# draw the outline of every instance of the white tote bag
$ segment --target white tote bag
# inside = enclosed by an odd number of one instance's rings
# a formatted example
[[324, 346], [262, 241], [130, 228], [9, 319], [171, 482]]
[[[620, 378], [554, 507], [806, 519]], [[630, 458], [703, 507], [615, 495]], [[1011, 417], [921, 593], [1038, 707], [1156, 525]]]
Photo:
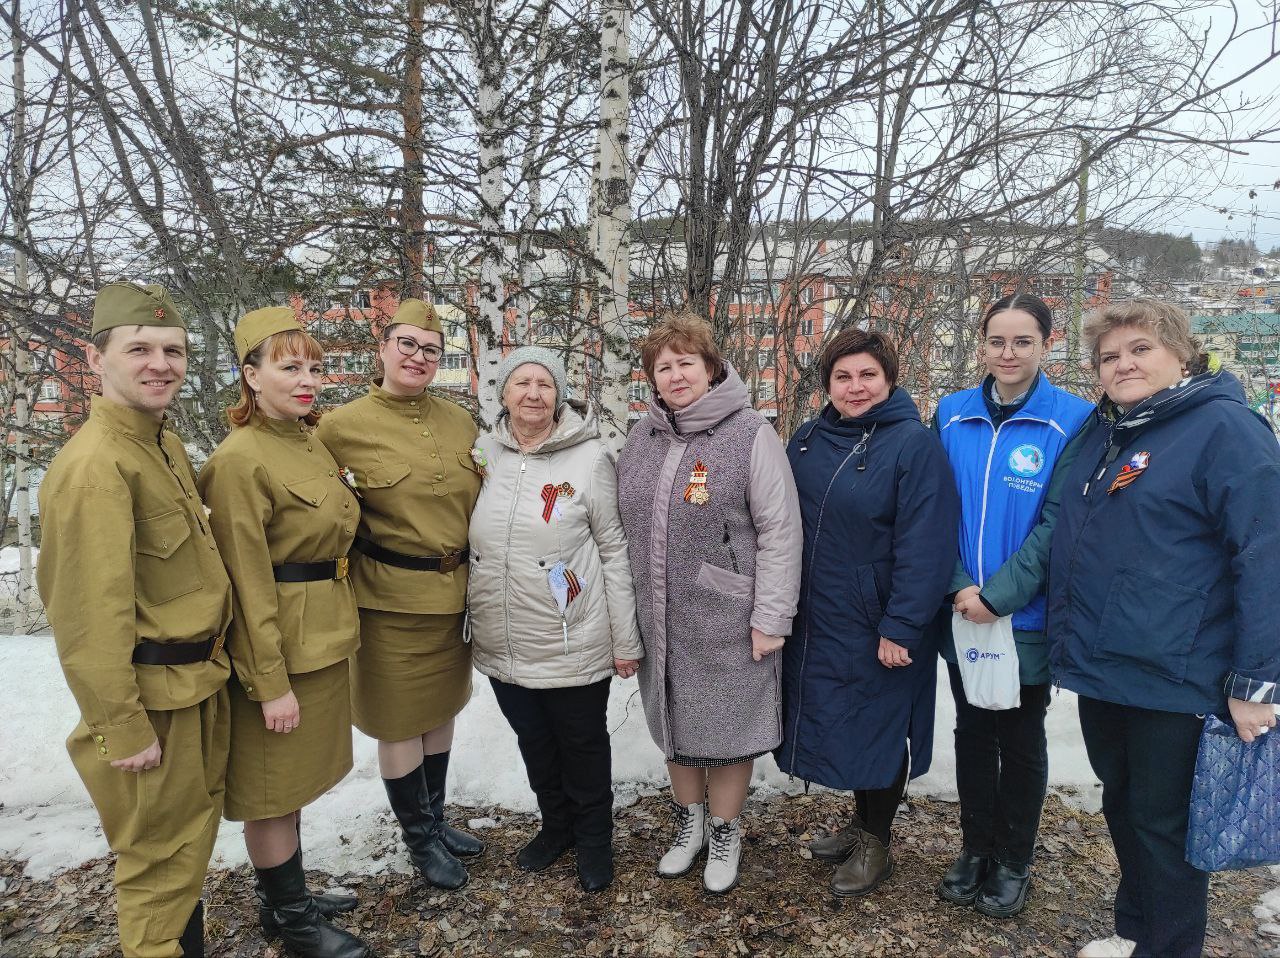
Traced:
[[952, 630], [955, 651], [966, 699], [974, 706], [990, 710], [1014, 709], [1020, 705], [1019, 664], [1010, 616], [1002, 617], [989, 624], [972, 623], [957, 613], [953, 613]]

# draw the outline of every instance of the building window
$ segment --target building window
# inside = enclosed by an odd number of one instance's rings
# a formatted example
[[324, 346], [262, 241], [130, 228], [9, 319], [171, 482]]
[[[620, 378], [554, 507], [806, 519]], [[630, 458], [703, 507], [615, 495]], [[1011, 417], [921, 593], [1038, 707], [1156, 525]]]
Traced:
[[464, 370], [468, 368], [469, 362], [469, 355], [466, 351], [447, 351], [442, 357], [440, 364], [440, 369], [460, 370]]
[[366, 374], [370, 372], [372, 368], [372, 357], [370, 353], [366, 352], [357, 352], [345, 356], [343, 363], [343, 367], [346, 373], [353, 374]]
[[804, 318], [800, 320], [798, 327], [798, 334], [805, 336], [812, 336], [814, 332], [814, 322], [812, 318]]
[[808, 351], [804, 351], [796, 353], [796, 365], [801, 368], [806, 368], [812, 364], [812, 353]]
[[61, 399], [61, 383], [55, 378], [50, 378], [42, 381], [39, 392], [39, 399], [45, 401], [55, 401]]
[[649, 402], [651, 393], [649, 383], [643, 380], [634, 380], [629, 384], [628, 395], [628, 401], [634, 403], [645, 403]]
[[757, 350], [756, 359], [757, 369], [764, 370], [770, 367], [772, 360], [772, 350]]
[[360, 309], [362, 310], [371, 308], [371, 298], [369, 292], [364, 290], [357, 290], [352, 294], [351, 301], [351, 307], [355, 309]]

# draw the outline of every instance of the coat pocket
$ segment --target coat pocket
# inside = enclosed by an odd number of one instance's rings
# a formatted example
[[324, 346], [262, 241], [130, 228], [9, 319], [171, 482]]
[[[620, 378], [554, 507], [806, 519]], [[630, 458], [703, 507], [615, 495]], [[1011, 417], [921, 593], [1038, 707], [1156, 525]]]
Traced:
[[754, 581], [752, 577], [733, 572], [710, 564], [704, 561], [700, 566], [696, 579], [696, 584], [701, 587], [723, 595], [751, 600], [754, 598]]
[[1179, 683], [1185, 680], [1191, 652], [1208, 599], [1207, 592], [1166, 581], [1135, 569], [1120, 568], [1112, 581], [1101, 616], [1093, 650], [1094, 656], [1132, 661], [1141, 664], [1147, 670]]
[[875, 574], [875, 568], [871, 565], [856, 566], [856, 586], [868, 625], [873, 629], [878, 629], [884, 614], [884, 608]]
[[135, 579], [139, 601], [146, 606], [155, 606], [195, 591], [202, 587], [195, 556], [187, 549], [181, 548], [190, 540], [191, 530], [185, 513], [180, 509], [134, 522], [136, 564]]

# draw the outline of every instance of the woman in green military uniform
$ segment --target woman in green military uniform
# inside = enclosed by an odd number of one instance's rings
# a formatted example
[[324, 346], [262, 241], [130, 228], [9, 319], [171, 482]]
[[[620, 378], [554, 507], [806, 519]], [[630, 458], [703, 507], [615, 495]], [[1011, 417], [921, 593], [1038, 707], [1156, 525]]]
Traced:
[[384, 374], [371, 385], [370, 394], [325, 415], [317, 432], [363, 497], [360, 521], [350, 569], [360, 610], [362, 642], [352, 666], [352, 709], [355, 726], [378, 741], [379, 766], [390, 803], [415, 864], [429, 884], [450, 889], [462, 888], [469, 876], [457, 856], [479, 855], [484, 846], [474, 837], [444, 823], [445, 783], [456, 717], [471, 694], [471, 653], [461, 634], [467, 583], [467, 540], [469, 519], [481, 486], [481, 472], [471, 453], [478, 431], [468, 412], [453, 403], [425, 392], [438, 368], [444, 345], [442, 325], [431, 305], [417, 299], [405, 299], [383, 332], [378, 352]]
[[235, 672], [230, 685], [231, 736], [225, 817], [243, 822], [247, 850], [256, 870], [264, 932], [280, 934], [288, 946], [308, 958], [362, 958], [370, 952], [363, 941], [325, 920], [327, 915], [354, 907], [355, 899], [313, 898], [306, 890], [300, 850], [300, 809], [337, 784], [352, 769], [348, 660], [359, 643], [358, 613], [345, 559], [355, 534], [360, 508], [325, 446], [312, 435], [324, 356], [318, 344], [301, 329], [291, 308], [273, 307], [246, 313], [235, 329], [235, 345], [241, 368], [241, 401], [227, 412], [234, 428], [200, 472], [200, 492], [211, 510], [210, 524], [234, 588], [234, 617], [228, 641]]

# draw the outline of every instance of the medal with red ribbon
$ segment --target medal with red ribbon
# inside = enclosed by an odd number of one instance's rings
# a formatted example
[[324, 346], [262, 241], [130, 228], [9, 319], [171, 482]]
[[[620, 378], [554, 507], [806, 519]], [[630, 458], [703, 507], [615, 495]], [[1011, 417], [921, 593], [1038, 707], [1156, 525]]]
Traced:
[[708, 471], [702, 460], [696, 460], [683, 496], [684, 500], [698, 506], [702, 506], [710, 502], [710, 494], [707, 487]]
[[560, 514], [557, 504], [558, 497], [572, 498], [576, 491], [568, 481], [556, 485], [548, 483], [541, 489], [541, 497], [544, 504], [542, 515], [544, 522], [549, 523], [553, 514], [559, 518]]

